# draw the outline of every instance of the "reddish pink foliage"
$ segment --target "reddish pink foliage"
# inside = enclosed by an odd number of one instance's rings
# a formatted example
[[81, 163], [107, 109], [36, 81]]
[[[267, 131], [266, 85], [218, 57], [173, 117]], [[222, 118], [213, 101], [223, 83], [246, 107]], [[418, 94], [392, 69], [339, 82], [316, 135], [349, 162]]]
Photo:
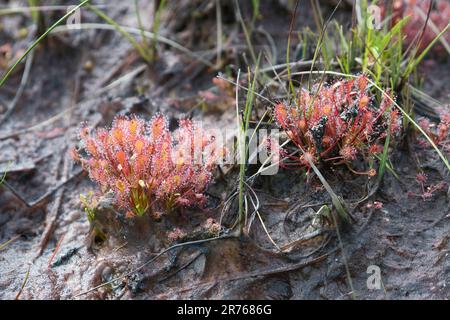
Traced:
[[298, 161], [301, 166], [310, 167], [305, 157], [308, 156], [314, 163], [321, 159], [337, 163], [354, 160], [358, 155], [368, 155], [380, 152], [383, 148], [381, 144], [386, 135], [389, 125], [392, 133], [397, 132], [400, 128], [399, 114], [392, 106], [392, 101], [384, 97], [381, 103], [377, 105], [374, 98], [368, 90], [368, 79], [364, 76], [360, 76], [356, 79], [339, 81], [330, 86], [322, 86], [315, 96], [303, 88], [298, 94], [296, 104], [288, 106], [284, 103], [279, 103], [275, 108], [275, 118], [278, 125], [285, 130], [288, 136], [296, 146], [302, 149], [306, 153], [298, 158], [291, 157], [291, 159]]
[[[403, 29], [403, 33], [406, 35], [405, 44], [410, 45], [421, 34], [424, 27], [426, 17], [430, 6], [431, 0], [395, 0], [393, 6], [392, 14], [394, 24], [406, 16], [410, 17]], [[450, 2], [447, 0], [436, 0], [434, 5], [431, 11], [428, 24], [423, 34], [422, 40], [419, 47], [419, 52], [426, 48], [433, 40], [437, 35], [436, 33], [430, 25], [432, 23], [437, 29], [439, 33], [446, 27], [450, 20]], [[443, 46], [438, 42], [434, 48], [435, 51], [443, 51]], [[450, 30], [443, 35], [443, 38], [450, 43]]]
[[[102, 128], [95, 130], [91, 135], [87, 127], [82, 128], [80, 136], [88, 156], [83, 159], [77, 151], [73, 155], [89, 173], [90, 178], [100, 185], [102, 192], [112, 191], [115, 196], [117, 206], [122, 209], [127, 210], [128, 216], [135, 214], [142, 215], [148, 211], [153, 213], [181, 206], [200, 206], [205, 204], [206, 198], [204, 193], [212, 177], [212, 171], [217, 160], [224, 155], [224, 150], [216, 146], [214, 137], [208, 135], [189, 120], [180, 121], [180, 127], [174, 135], [169, 132], [166, 119], [158, 114], [149, 123], [137, 117], [119, 117], [115, 119], [110, 130]], [[196, 151], [194, 145], [199, 146]]]
[[383, 205], [383, 203], [378, 201], [374, 201], [374, 208], [378, 210], [382, 209]]

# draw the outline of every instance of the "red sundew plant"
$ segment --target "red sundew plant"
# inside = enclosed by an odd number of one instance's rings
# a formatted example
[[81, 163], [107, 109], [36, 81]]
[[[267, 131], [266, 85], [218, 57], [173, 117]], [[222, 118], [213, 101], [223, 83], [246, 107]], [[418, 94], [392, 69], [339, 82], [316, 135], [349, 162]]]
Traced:
[[[419, 46], [419, 52], [425, 49], [442, 30], [446, 27], [450, 20], [450, 2], [447, 0], [434, 1], [434, 5], [431, 10], [427, 27], [424, 29], [424, 25], [431, 1], [432, 0], [394, 0], [392, 15], [394, 24], [406, 16], [410, 17], [408, 21], [402, 30], [405, 35], [405, 44], [410, 45], [414, 40], [418, 40], [417, 37], [424, 30], [420, 45]], [[448, 42], [450, 42], [450, 32], [446, 32], [442, 37]], [[434, 47], [434, 51], [442, 51], [443, 47], [439, 44]]]
[[91, 133], [87, 126], [81, 129], [80, 137], [87, 156], [83, 158], [77, 150], [73, 154], [76, 160], [80, 161], [84, 169], [88, 171], [90, 178], [99, 184], [102, 193], [113, 192], [116, 206], [121, 209], [126, 211], [127, 216], [142, 215], [148, 212], [154, 215], [160, 215], [162, 209], [168, 211], [178, 207], [197, 206], [205, 205], [206, 200], [205, 191], [212, 178], [212, 170], [219, 159], [224, 156], [224, 149], [216, 145], [214, 137], [207, 134], [190, 120], [180, 120], [179, 129], [173, 134], [169, 131], [167, 121], [162, 115], [157, 115], [149, 123], [137, 117], [118, 117], [114, 121], [110, 130], [100, 128]]
[[409, 197], [416, 197], [414, 196], [421, 197], [424, 201], [428, 201], [432, 199], [433, 195], [436, 191], [443, 191], [447, 188], [447, 184], [446, 183], [442, 181], [437, 183], [438, 184], [429, 184], [426, 186], [428, 179], [427, 175], [425, 173], [421, 172], [416, 175], [416, 182], [420, 185], [421, 189], [421, 193], [420, 194], [409, 191], [408, 194]]
[[[382, 141], [390, 130], [391, 135], [400, 130], [400, 117], [398, 111], [392, 107], [392, 101], [384, 96], [380, 104], [376, 103], [375, 98], [370, 93], [366, 76], [362, 75], [354, 79], [338, 81], [330, 86], [321, 86], [319, 90], [313, 88], [315, 95], [303, 88], [298, 94], [294, 105], [283, 103], [277, 104], [274, 111], [274, 116], [277, 124], [285, 131], [287, 135], [298, 148], [305, 152], [298, 157], [287, 155], [288, 151], [283, 151], [284, 155], [295, 162], [293, 164], [309, 168], [308, 156], [316, 164], [319, 160], [328, 161], [334, 164], [348, 163], [360, 156], [367, 156], [376, 154], [383, 150]], [[374, 175], [374, 170], [370, 170], [367, 174]]]
[[[427, 134], [431, 138], [435, 144], [441, 146], [446, 153], [450, 153], [450, 107], [449, 110], [445, 110], [440, 112], [440, 118], [441, 120], [439, 124], [436, 124], [425, 118], [420, 118], [418, 122], [420, 126]], [[420, 145], [424, 147], [429, 146], [429, 142], [424, 139], [425, 138], [420, 137], [418, 141]]]

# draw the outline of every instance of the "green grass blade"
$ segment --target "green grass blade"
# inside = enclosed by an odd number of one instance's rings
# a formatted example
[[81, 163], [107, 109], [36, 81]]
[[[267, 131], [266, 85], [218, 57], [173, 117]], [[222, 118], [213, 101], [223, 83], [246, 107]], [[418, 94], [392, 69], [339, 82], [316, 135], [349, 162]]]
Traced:
[[[93, 6], [89, 5], [87, 5], [88, 8], [98, 16], [106, 22], [111, 25], [121, 34], [127, 39], [143, 58], [147, 61], [151, 61], [151, 57], [149, 57], [147, 53], [135, 39], [131, 34], [126, 31], [116, 22], [111, 18], [104, 13]], [[144, 32], [141, 28], [141, 34], [144, 34]]]
[[151, 54], [152, 58], [156, 56], [157, 44], [157, 36], [159, 31], [160, 25], [160, 20], [162, 11], [165, 9], [166, 5], [166, 0], [161, 0], [154, 16], [153, 28], [152, 29], [154, 36], [152, 40], [152, 49]]

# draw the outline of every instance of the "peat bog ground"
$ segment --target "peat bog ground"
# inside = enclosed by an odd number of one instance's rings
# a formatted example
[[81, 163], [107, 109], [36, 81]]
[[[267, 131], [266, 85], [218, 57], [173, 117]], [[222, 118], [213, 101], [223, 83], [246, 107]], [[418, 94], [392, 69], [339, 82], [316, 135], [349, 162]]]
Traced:
[[[355, 173], [355, 168], [366, 169], [364, 160], [356, 159], [352, 171], [345, 165], [316, 164], [332, 189], [346, 204], [351, 221], [336, 228], [329, 216], [336, 214], [329, 193], [312, 169], [283, 167], [274, 176], [259, 176], [249, 180], [245, 198], [252, 229], [245, 235], [178, 247], [150, 261], [171, 244], [165, 235], [177, 226], [193, 236], [208, 218], [222, 222], [221, 226], [231, 234], [239, 207], [237, 198], [228, 199], [238, 190], [240, 166], [227, 166], [217, 169], [206, 193], [208, 203], [202, 208], [188, 208], [172, 212], [158, 222], [146, 216], [119, 219], [111, 215], [105, 215], [106, 241], [97, 240], [80, 202], [80, 195], [96, 189], [96, 185], [71, 157], [70, 150], [78, 145], [80, 124], [85, 122], [91, 127], [109, 127], [116, 116], [135, 114], [148, 121], [159, 112], [167, 117], [170, 130], [176, 130], [178, 120], [187, 118], [202, 122], [205, 127], [236, 130], [236, 82], [238, 70], [242, 79], [238, 102], [243, 109], [258, 59], [261, 72], [256, 82], [257, 92], [271, 102], [254, 95], [250, 126], [262, 121], [268, 128], [275, 125], [271, 118], [273, 105], [286, 99], [287, 81], [281, 82], [280, 77], [312, 70], [338, 70], [336, 64], [327, 65], [321, 51], [315, 56], [320, 38], [316, 10], [320, 10], [324, 26], [330, 16], [346, 30], [352, 26], [355, 9], [349, 1], [300, 1], [296, 9], [294, 1], [272, 0], [250, 1], [170, 1], [156, 14], [154, 1], [136, 1], [140, 17], [136, 13], [135, 2], [110, 0], [104, 7], [101, 1], [90, 1], [94, 9], [81, 8], [81, 30], [63, 23], [45, 38], [13, 72], [0, 89], [0, 174], [6, 174], [0, 193], [0, 299], [352, 299], [448, 299], [450, 270], [449, 248], [450, 214], [449, 171], [439, 156], [413, 125], [403, 131], [389, 148], [388, 168], [378, 184], [375, 177]], [[0, 12], [0, 74], [4, 74], [38, 36], [43, 33], [77, 1], [59, 1], [64, 9], [30, 10], [8, 13], [5, 8], [25, 8], [30, 5], [54, 7], [55, 1], [2, 1]], [[449, 111], [450, 97], [450, 62], [446, 51], [428, 53], [411, 77], [421, 78], [421, 90]], [[382, 288], [377, 290], [367, 288], [368, 266], [377, 266], [381, 270]], [[134, 43], [94, 11], [101, 10], [120, 26], [127, 26]], [[322, 79], [322, 74], [294, 76], [294, 87]], [[257, 172], [258, 166], [248, 166], [243, 174], [248, 178]], [[286, 50], [290, 36], [290, 67], [286, 69]], [[139, 27], [162, 38], [143, 37]], [[315, 36], [306, 41], [302, 31], [307, 29]], [[329, 215], [319, 215], [325, 204], [331, 209]], [[328, 75], [324, 82], [330, 83], [342, 77]], [[405, 102], [399, 93], [394, 93], [400, 105]], [[136, 47], [146, 49], [147, 61]], [[448, 145], [440, 147], [448, 158]], [[419, 110], [411, 116], [419, 121]], [[158, 29], [154, 25], [155, 17], [159, 17]], [[98, 289], [90, 289], [111, 281]]]

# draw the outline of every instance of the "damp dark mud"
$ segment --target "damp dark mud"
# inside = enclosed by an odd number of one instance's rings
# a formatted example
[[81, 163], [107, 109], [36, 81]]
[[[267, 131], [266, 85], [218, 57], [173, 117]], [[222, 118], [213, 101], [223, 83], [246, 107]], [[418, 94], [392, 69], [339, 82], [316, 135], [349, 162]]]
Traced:
[[[103, 242], [90, 238], [91, 228], [79, 200], [80, 193], [85, 193], [96, 187], [70, 158], [67, 151], [77, 144], [77, 131], [82, 121], [95, 126], [108, 126], [116, 114], [136, 113], [149, 120], [157, 111], [166, 114], [174, 127], [178, 118], [187, 117], [202, 121], [211, 127], [235, 128], [235, 105], [228, 106], [219, 102], [206, 106], [199, 97], [213, 87], [212, 80], [218, 71], [169, 46], [162, 47], [155, 63], [147, 66], [120, 34], [109, 30], [85, 30], [54, 34], [35, 50], [28, 80], [23, 94], [13, 112], [0, 127], [0, 170], [8, 172], [6, 182], [15, 192], [4, 186], [0, 191], [0, 244], [12, 240], [0, 250], [0, 299], [276, 299], [352, 299], [346, 267], [357, 299], [448, 299], [450, 270], [449, 246], [450, 216], [450, 177], [433, 149], [409, 141], [393, 152], [392, 164], [402, 178], [398, 179], [388, 172], [373, 195], [374, 181], [337, 168], [325, 168], [325, 176], [335, 192], [346, 200], [353, 222], [340, 228], [340, 242], [328, 216], [319, 214], [324, 205], [332, 201], [316, 176], [311, 175], [307, 182], [299, 171], [281, 169], [278, 175], [258, 178], [252, 187], [261, 204], [258, 215], [254, 215], [250, 234], [177, 247], [149, 262], [171, 244], [159, 230], [181, 226], [194, 231], [208, 218], [221, 219], [223, 203], [236, 187], [236, 168], [217, 178], [209, 190], [209, 202], [205, 209], [174, 213], [170, 221], [157, 222], [144, 218], [110, 226], [108, 239]], [[215, 40], [215, 8], [206, 1], [180, 1], [178, 7], [162, 16], [162, 34], [175, 40], [215, 64], [215, 55], [210, 49]], [[276, 63], [284, 63], [286, 42], [290, 22], [287, 1], [262, 1], [260, 21], [254, 44], [268, 50]], [[428, 93], [445, 104], [450, 103], [449, 61], [438, 61], [427, 66], [425, 88]], [[231, 6], [223, 4], [223, 26], [230, 36], [223, 52], [224, 65], [242, 66], [241, 46], [246, 41], [242, 32], [234, 31], [236, 23]], [[18, 40], [17, 31], [32, 24], [28, 15], [1, 16], [0, 43], [13, 43], [13, 52], [21, 52], [29, 42], [27, 37]], [[110, 0], [109, 15], [123, 25], [138, 25], [132, 4]], [[22, 66], [0, 90], [1, 113], [13, 101], [23, 70]], [[428, 176], [427, 184], [443, 186], [425, 199], [415, 177], [422, 171]], [[382, 284], [380, 289], [368, 288], [369, 266], [380, 267]], [[299, 12], [297, 25], [315, 27], [306, 5]], [[99, 22], [93, 13], [85, 10], [82, 19], [87, 22]], [[223, 218], [225, 222], [236, 212], [232, 205]], [[151, 12], [153, 6], [142, 3], [142, 11]], [[47, 23], [55, 20], [56, 13], [46, 15]], [[324, 4], [323, 12], [331, 12], [334, 7]], [[95, 290], [90, 289], [115, 279], [111, 283]], [[382, 202], [382, 208], [375, 208], [373, 201]], [[252, 10], [243, 5], [242, 11], [247, 14]], [[415, 157], [420, 159], [421, 169], [416, 164]], [[280, 254], [274, 244], [285, 252]]]

